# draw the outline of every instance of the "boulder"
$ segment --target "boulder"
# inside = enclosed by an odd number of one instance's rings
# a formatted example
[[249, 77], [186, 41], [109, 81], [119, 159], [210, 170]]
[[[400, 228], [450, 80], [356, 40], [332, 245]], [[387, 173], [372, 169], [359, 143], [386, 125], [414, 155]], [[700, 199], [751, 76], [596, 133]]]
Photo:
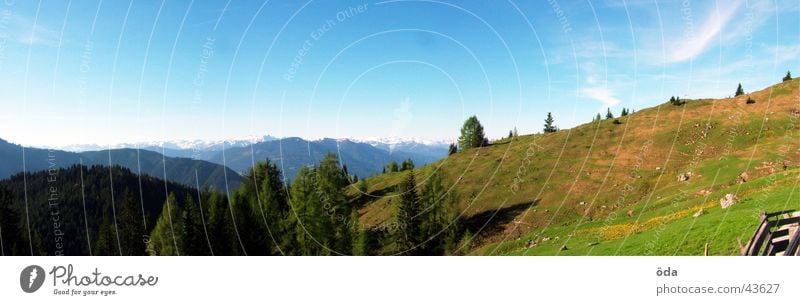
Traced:
[[679, 182], [688, 181], [692, 175], [692, 172], [685, 172], [687, 173], [683, 173], [678, 176], [678, 180]]
[[629, 218], [630, 217], [634, 216], [634, 212], [633, 210], [629, 210], [626, 214]]
[[738, 176], [739, 180], [740, 183], [744, 183], [748, 181], [749, 177], [747, 173], [748, 172], [743, 172]]
[[738, 199], [735, 195], [731, 194], [726, 194], [725, 196], [720, 199], [720, 204], [723, 209], [725, 209], [731, 206], [736, 203]]

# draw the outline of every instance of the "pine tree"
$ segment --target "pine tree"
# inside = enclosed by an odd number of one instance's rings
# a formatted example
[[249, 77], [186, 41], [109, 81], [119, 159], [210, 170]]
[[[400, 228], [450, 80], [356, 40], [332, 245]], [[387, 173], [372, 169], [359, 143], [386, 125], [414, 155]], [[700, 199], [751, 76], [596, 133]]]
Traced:
[[451, 143], [449, 146], [448, 151], [448, 156], [451, 155], [452, 155], [458, 152], [458, 148], [456, 144], [455, 143]]
[[744, 91], [741, 84], [739, 84], [737, 88], [735, 93], [735, 97], [736, 97], [740, 96], [744, 94]]
[[782, 78], [783, 82], [790, 81], [792, 80], [791, 72], [789, 71], [787, 71], [786, 75], [783, 79]]
[[180, 247], [182, 250], [181, 255], [194, 256], [209, 255], [209, 240], [207, 240], [206, 231], [203, 221], [201, 209], [199, 202], [195, 202], [191, 196], [187, 195], [183, 203], [183, 210], [181, 214], [180, 229], [182, 238]]
[[619, 116], [623, 117], [628, 115], [628, 110], [625, 108], [623, 108], [621, 112], [621, 115]]
[[159, 256], [173, 256], [182, 255], [180, 247], [183, 244], [181, 232], [181, 219], [182, 211], [174, 194], [170, 193], [167, 198], [154, 228], [151, 234], [147, 249], [148, 255]]
[[613, 119], [614, 117], [614, 116], [610, 110], [610, 108], [607, 109], [606, 119]]
[[423, 188], [419, 201], [420, 208], [423, 214], [419, 216], [422, 220], [420, 226], [420, 240], [425, 241], [420, 247], [419, 254], [434, 255], [441, 255], [451, 250], [457, 241], [461, 226], [455, 206], [457, 202], [454, 193], [446, 188], [441, 171], [435, 171], [427, 180]]
[[236, 231], [242, 243], [244, 254], [253, 256], [266, 255], [270, 254], [271, 244], [270, 237], [260, 212], [257, 212], [258, 206], [258, 201], [254, 192], [250, 192], [245, 188], [241, 187], [233, 196], [232, 206], [234, 223], [237, 229]]
[[[333, 234], [329, 237], [332, 241], [331, 245], [334, 251], [338, 254], [352, 254], [352, 244], [354, 232], [351, 226], [353, 222], [351, 218], [353, 210], [347, 197], [344, 192], [345, 188], [349, 183], [344, 172], [339, 169], [338, 164], [338, 157], [332, 153], [328, 153], [320, 163], [317, 169], [317, 187], [320, 194], [325, 215], [331, 222], [333, 229]], [[404, 168], [408, 165], [404, 161]], [[413, 163], [409, 164], [413, 169]]]
[[388, 166], [388, 172], [392, 173], [393, 172], [398, 172], [399, 170], [398, 165], [396, 161], [391, 161], [389, 165]]
[[119, 226], [119, 237], [123, 255], [134, 256], [146, 255], [146, 245], [144, 242], [145, 233], [144, 220], [139, 202], [140, 201], [135, 199], [132, 192], [127, 187], [123, 192], [123, 194], [118, 222]]
[[[287, 196], [288, 192], [282, 179], [282, 173], [276, 164], [268, 160], [257, 164], [254, 176], [254, 180], [259, 186], [259, 191], [252, 207], [253, 212], [257, 214], [257, 218], [261, 219], [261, 226], [268, 236], [265, 240], [265, 254], [275, 255], [280, 253], [279, 248], [281, 248], [280, 241], [284, 235], [287, 235], [294, 228], [287, 228], [284, 222], [285, 215], [291, 212]], [[331, 165], [336, 171], [344, 173], [341, 178], [342, 183], [347, 183], [347, 167], [343, 166], [339, 169], [338, 159], [334, 159]]]
[[416, 184], [413, 169], [406, 176], [399, 186], [398, 191], [400, 194], [400, 200], [397, 215], [398, 232], [396, 232], [396, 244], [399, 250], [408, 255], [414, 255], [419, 254], [420, 249], [421, 236], [420, 217], [418, 217], [420, 212], [419, 200], [416, 189]]
[[353, 255], [359, 256], [363, 256], [374, 255], [374, 251], [380, 245], [376, 245], [377, 241], [372, 231], [368, 229], [358, 230], [354, 244]]
[[302, 167], [297, 173], [291, 188], [291, 197], [295, 213], [291, 214], [296, 244], [296, 248], [291, 250], [290, 254], [303, 255], [325, 255], [330, 253], [330, 248], [333, 243], [331, 236], [333, 231], [331, 220], [325, 213], [320, 195], [316, 188], [316, 175], [315, 170], [307, 167]]
[[598, 112], [595, 118], [595, 121], [599, 121], [598, 122], [602, 120], [601, 114], [599, 113]]
[[479, 121], [476, 116], [470, 116], [464, 123], [461, 129], [461, 134], [458, 140], [459, 147], [463, 150], [464, 149], [474, 148], [483, 146], [485, 142], [484, 128]]
[[234, 255], [238, 254], [241, 247], [234, 231], [229, 206], [226, 197], [219, 193], [211, 192], [207, 195], [208, 209], [208, 230], [209, 238], [213, 251], [213, 255]]
[[554, 121], [554, 120], [551, 113], [549, 111], [546, 117], [543, 132], [546, 133], [553, 133], [557, 131], [557, 127], [553, 125]]
[[93, 255], [98, 256], [113, 256], [122, 255], [122, 254], [118, 245], [116, 235], [116, 231], [112, 223], [107, 216], [104, 215], [102, 219], [101, 225], [98, 231], [97, 238], [93, 244], [95, 248], [93, 251]]
[[413, 160], [412, 160], [409, 158], [404, 161], [403, 162], [400, 170], [403, 171], [410, 170], [414, 169], [414, 165]]
[[20, 229], [20, 218], [13, 205], [13, 199], [11, 191], [4, 185], [0, 183], [0, 251], [3, 256], [12, 255], [31, 255], [29, 245], [23, 241], [27, 240], [23, 235]]

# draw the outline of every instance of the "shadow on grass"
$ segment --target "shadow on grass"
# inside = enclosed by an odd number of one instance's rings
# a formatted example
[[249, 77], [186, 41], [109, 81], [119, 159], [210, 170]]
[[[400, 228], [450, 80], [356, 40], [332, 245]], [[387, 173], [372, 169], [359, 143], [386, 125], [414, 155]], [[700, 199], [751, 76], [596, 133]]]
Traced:
[[523, 212], [539, 203], [539, 199], [529, 202], [523, 202], [493, 210], [485, 211], [470, 217], [465, 221], [467, 228], [472, 232], [479, 232], [477, 236], [491, 236], [502, 233], [505, 225], [511, 222], [515, 218]]

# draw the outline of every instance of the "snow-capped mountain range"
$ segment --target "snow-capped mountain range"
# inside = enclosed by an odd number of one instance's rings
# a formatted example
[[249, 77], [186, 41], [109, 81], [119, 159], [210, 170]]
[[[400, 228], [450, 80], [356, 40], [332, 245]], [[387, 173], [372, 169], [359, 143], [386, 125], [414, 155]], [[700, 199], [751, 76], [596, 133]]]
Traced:
[[[280, 140], [283, 138], [266, 135], [264, 136], [248, 136], [236, 138], [217, 140], [177, 140], [122, 143], [109, 145], [87, 144], [75, 144], [51, 148], [73, 152], [96, 151], [100, 150], [126, 148], [138, 148], [163, 151], [168, 155], [189, 157], [191, 153], [221, 151], [225, 142], [225, 148], [242, 147], [258, 143]], [[374, 137], [372, 138], [355, 139], [343, 138], [336, 141], [343, 141], [348, 140], [354, 142], [368, 144], [377, 148], [391, 152], [399, 151], [412, 152], [428, 155], [440, 156], [446, 153], [448, 146], [456, 140], [414, 138], [410, 137]], [[318, 142], [326, 140], [325, 138], [307, 140], [311, 142]]]
[[269, 141], [278, 140], [278, 138], [267, 135], [265, 136], [251, 136], [220, 140], [179, 140], [153, 141], [129, 143], [121, 143], [109, 145], [87, 144], [74, 144], [65, 146], [53, 147], [48, 147], [51, 148], [74, 152], [92, 151], [109, 149], [130, 148], [162, 148], [172, 150], [195, 150], [200, 151], [221, 150], [224, 142], [226, 148], [233, 147], [243, 147], [252, 144]]

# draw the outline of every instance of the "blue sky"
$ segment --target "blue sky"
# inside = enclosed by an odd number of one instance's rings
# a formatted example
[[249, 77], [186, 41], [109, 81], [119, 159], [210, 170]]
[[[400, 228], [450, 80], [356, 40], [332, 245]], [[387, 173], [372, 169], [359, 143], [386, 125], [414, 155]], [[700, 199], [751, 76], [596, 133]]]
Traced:
[[622, 107], [640, 109], [662, 103], [675, 94], [686, 98], [731, 96], [740, 81], [748, 92], [778, 82], [789, 68], [800, 74], [800, 12], [798, 1], [414, 1], [79, 1], [7, 1], [0, 3], [0, 138], [31, 146], [56, 146], [80, 143], [107, 144], [153, 140], [238, 138], [251, 135], [353, 138], [388, 137], [455, 139], [463, 119], [475, 113], [484, 124], [489, 138], [502, 137], [515, 125], [524, 134], [540, 131], [546, 113], [551, 111], [562, 129], [583, 123], [609, 106], [617, 114]]

